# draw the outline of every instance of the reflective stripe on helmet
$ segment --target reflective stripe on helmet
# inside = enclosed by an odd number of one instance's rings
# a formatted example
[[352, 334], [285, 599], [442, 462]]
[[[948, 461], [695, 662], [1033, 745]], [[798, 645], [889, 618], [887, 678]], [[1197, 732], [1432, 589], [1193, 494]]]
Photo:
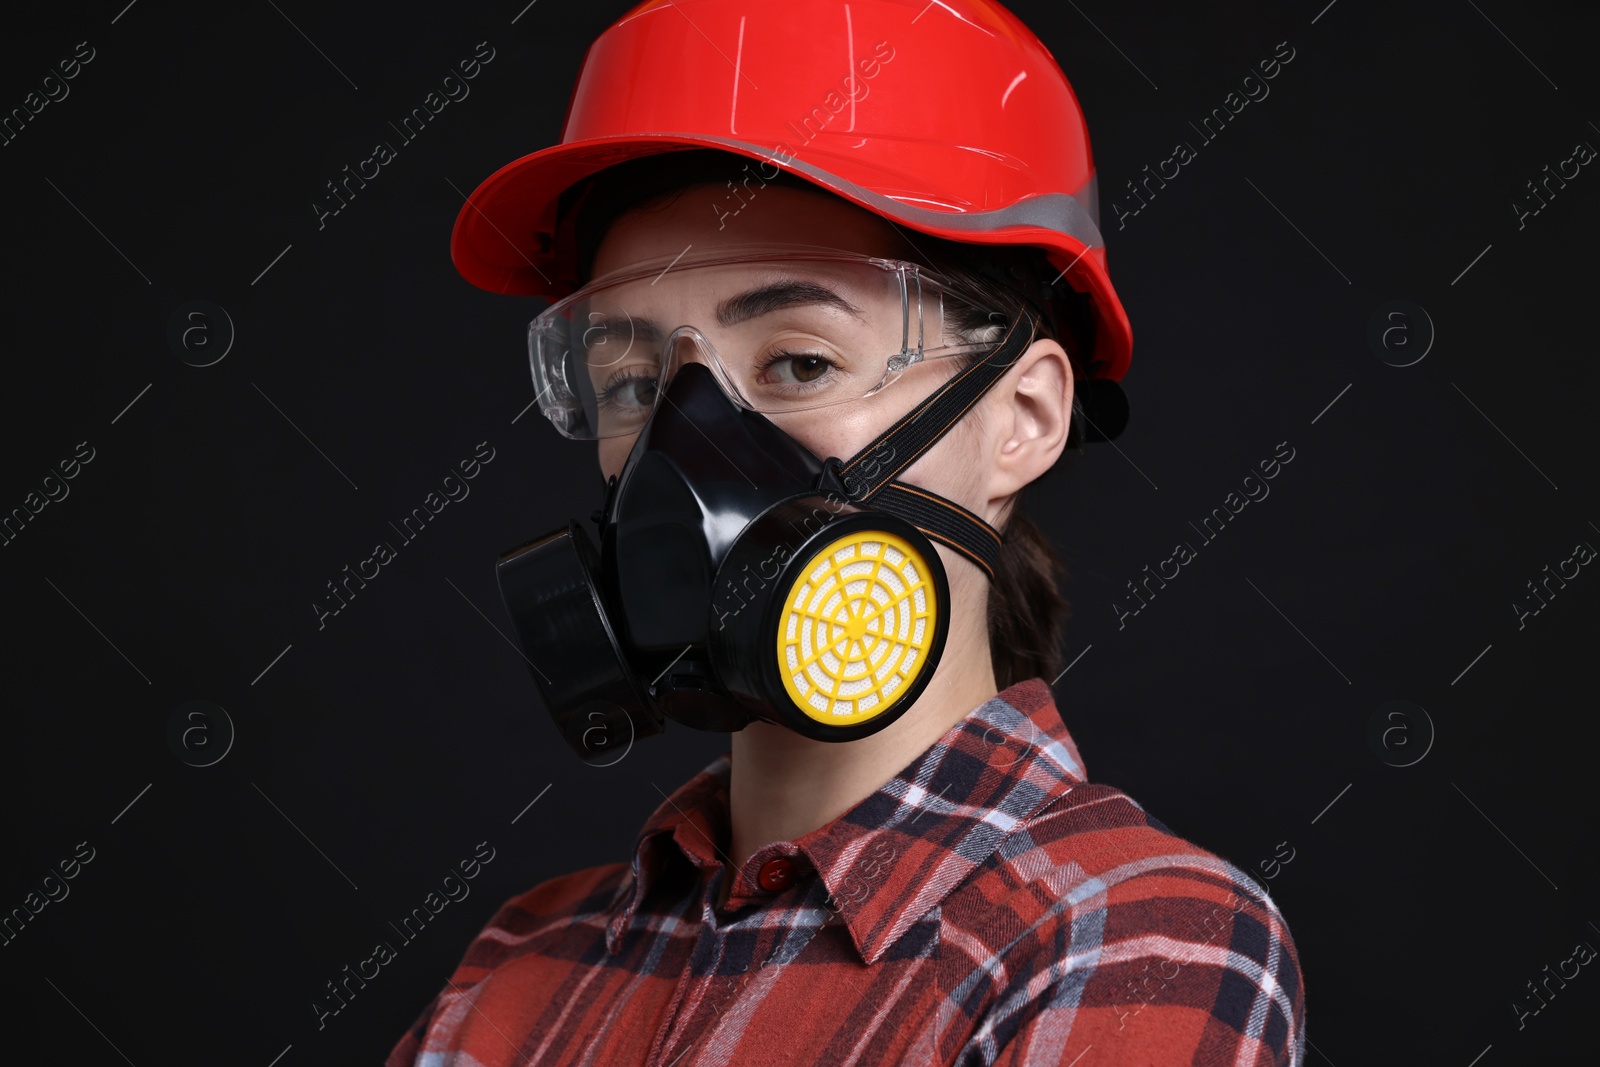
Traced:
[[1052, 230], [1080, 241], [1086, 247], [1105, 247], [1098, 223], [1097, 173], [1092, 173], [1086, 183], [1072, 194], [1047, 191], [999, 209], [969, 212], [949, 212], [918, 206], [870, 190], [794, 156], [776, 154], [760, 145], [702, 134], [677, 134], [707, 143], [717, 143], [744, 153], [762, 155], [776, 165], [795, 171], [868, 205], [879, 214], [898, 219], [919, 229], [954, 230], [970, 233], [996, 232], [1019, 226], [1031, 226]]

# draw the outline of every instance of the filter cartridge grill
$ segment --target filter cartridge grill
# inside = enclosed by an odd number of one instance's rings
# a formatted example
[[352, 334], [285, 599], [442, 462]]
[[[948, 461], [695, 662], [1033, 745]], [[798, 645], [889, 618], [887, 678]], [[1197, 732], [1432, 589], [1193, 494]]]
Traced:
[[800, 711], [820, 722], [842, 726], [869, 720], [890, 708], [925, 668], [942, 606], [926, 561], [908, 541], [889, 532], [868, 529], [841, 536], [816, 554], [789, 590], [778, 629], [776, 651], [784, 687]]

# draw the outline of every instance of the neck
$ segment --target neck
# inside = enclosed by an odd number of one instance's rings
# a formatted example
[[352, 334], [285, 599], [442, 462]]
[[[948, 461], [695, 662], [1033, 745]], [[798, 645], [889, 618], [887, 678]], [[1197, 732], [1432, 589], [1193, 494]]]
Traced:
[[[728, 858], [739, 867], [758, 849], [774, 841], [793, 840], [838, 818], [888, 781], [973, 710], [997, 693], [986, 627], [987, 584], [978, 581], [968, 595], [977, 604], [953, 602], [952, 619], [943, 654], [932, 678], [911, 708], [886, 729], [848, 744], [810, 740], [782, 727], [758, 721], [733, 734], [730, 786], [731, 845]], [[728, 870], [724, 879], [724, 898], [734, 872]]]

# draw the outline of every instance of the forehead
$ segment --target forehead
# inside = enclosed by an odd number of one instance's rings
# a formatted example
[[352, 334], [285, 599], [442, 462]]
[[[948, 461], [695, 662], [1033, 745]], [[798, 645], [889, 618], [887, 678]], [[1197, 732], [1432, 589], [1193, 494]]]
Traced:
[[903, 300], [899, 275], [859, 261], [801, 259], [790, 261], [749, 261], [680, 267], [648, 272], [602, 287], [568, 313], [591, 339], [602, 325], [607, 333], [626, 322], [630, 336], [644, 332], [655, 337], [679, 322], [693, 321], [700, 328], [741, 329], [784, 328], [804, 323], [810, 328], [822, 328], [825, 321], [842, 328], [890, 326], [900, 323]]
[[868, 255], [901, 257], [910, 247], [889, 222], [823, 190], [804, 190], [770, 185], [763, 187], [758, 176], [747, 183], [692, 185], [678, 192], [669, 203], [626, 212], [615, 220], [597, 246], [592, 275], [596, 277], [644, 260], [676, 256], [691, 248], [698, 252], [735, 249], [742, 244], [785, 243], [828, 246]]

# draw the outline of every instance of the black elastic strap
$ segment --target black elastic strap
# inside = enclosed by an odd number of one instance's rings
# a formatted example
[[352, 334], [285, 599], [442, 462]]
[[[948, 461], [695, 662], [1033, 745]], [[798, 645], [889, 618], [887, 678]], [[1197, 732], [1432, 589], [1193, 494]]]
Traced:
[[998, 567], [1001, 545], [1000, 535], [983, 520], [955, 503], [921, 488], [896, 481], [884, 486], [872, 502], [873, 506], [910, 522], [927, 535], [960, 552], [983, 570], [992, 581]]
[[994, 349], [934, 392], [846, 463], [832, 456], [826, 461], [821, 487], [841, 494], [855, 503], [871, 505], [910, 521], [925, 533], [959, 551], [993, 578], [999, 557], [1001, 537], [991, 526], [968, 510], [928, 490], [898, 482], [897, 476], [945, 435], [1012, 366], [1032, 342], [1038, 317], [1026, 307]]
[[853, 501], [869, 502], [882, 486], [891, 481], [949, 431], [1008, 370], [1030, 345], [1038, 319], [1026, 308], [1021, 316], [1009, 326], [1006, 334], [985, 358], [972, 364], [925, 399], [842, 466], [839, 473]]

